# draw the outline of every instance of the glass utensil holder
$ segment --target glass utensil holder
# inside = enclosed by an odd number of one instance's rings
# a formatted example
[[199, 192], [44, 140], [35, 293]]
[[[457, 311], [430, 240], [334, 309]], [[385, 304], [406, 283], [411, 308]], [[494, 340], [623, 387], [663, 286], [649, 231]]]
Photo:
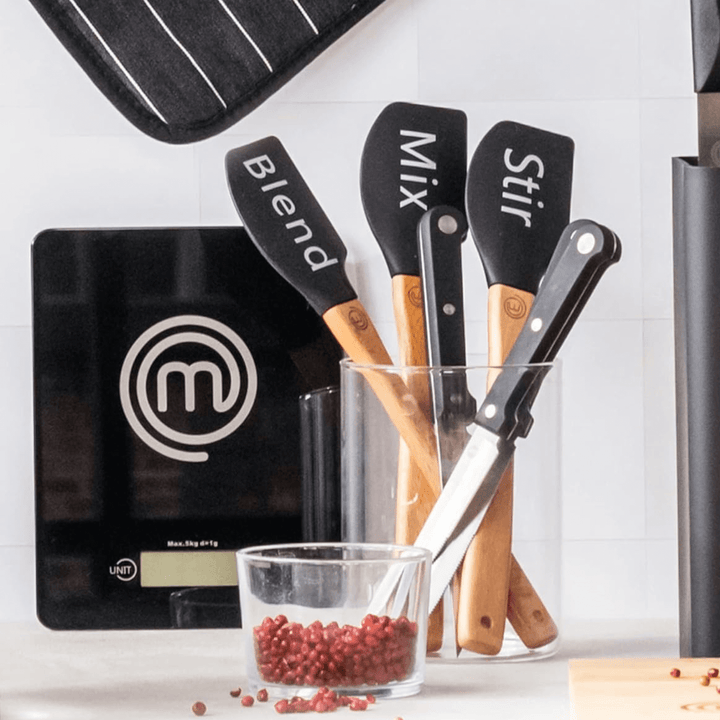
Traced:
[[[427, 654], [430, 659], [475, 662], [530, 660], [551, 656], [558, 650], [561, 584], [561, 431], [560, 422], [561, 374], [558, 360], [550, 366], [537, 367], [546, 374], [532, 407], [533, 425], [528, 437], [518, 439], [510, 473], [505, 476], [458, 573], [437, 609], [429, 617]], [[412, 367], [360, 365], [344, 359], [341, 364], [341, 534], [344, 541], [412, 544], [433, 503], [433, 494], [425, 491], [434, 481], [436, 497], [470, 434], [474, 409], [482, 404], [486, 391], [499, 369], [488, 366], [482, 356], [463, 367]], [[421, 412], [432, 428], [434, 448], [422, 450], [436, 455], [436, 477], [418, 479], [423, 462], [414, 455], [400, 433], [396, 407], [390, 407], [379, 387], [406, 393], [407, 414]], [[446, 411], [449, 402], [465, 409], [454, 414]], [[464, 394], [460, 403], [448, 387]], [[445, 415], [440, 396], [445, 387]]]

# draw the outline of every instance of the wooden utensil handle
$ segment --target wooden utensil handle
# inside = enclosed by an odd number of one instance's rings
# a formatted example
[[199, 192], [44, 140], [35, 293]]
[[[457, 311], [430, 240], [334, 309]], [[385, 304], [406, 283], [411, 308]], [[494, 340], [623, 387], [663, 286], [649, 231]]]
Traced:
[[[399, 345], [399, 361], [401, 365], [414, 366], [418, 367], [427, 366], [428, 360], [422, 290], [420, 277], [412, 275], [397, 275], [392, 278], [392, 298]], [[430, 391], [429, 386], [425, 381], [425, 394], [420, 396], [427, 404], [427, 410], [430, 411]]]
[[[400, 364], [415, 367], [427, 367], [428, 361], [421, 283], [420, 277], [411, 275], [397, 275], [392, 278], [392, 296], [398, 340]], [[396, 522], [395, 541], [401, 544], [413, 544], [433, 506], [421, 502], [418, 488], [424, 481], [420, 468], [414, 460], [405, 441], [401, 437], [398, 453], [396, 500]], [[429, 419], [431, 410], [431, 391], [426, 373], [409, 370], [405, 375], [405, 382]], [[443, 608], [440, 602], [428, 617], [427, 652], [436, 652], [442, 647], [443, 627]], [[437, 492], [441, 490], [439, 478], [437, 478]]]
[[[508, 603], [510, 581], [513, 491], [513, 463], [511, 462], [501, 479], [497, 492], [477, 533], [470, 544], [462, 566], [457, 628], [459, 645], [463, 648], [478, 653], [496, 655], [502, 647]], [[488, 297], [489, 365], [501, 366], [526, 321], [533, 299], [533, 294], [495, 283], [490, 288]], [[488, 388], [492, 385], [499, 371], [488, 373]]]
[[[369, 367], [361, 370], [374, 392], [407, 445], [414, 460], [420, 469], [417, 491], [419, 500], [424, 507], [432, 507], [439, 494], [439, 470], [436, 441], [433, 426], [402, 378], [398, 374], [376, 371]], [[344, 350], [353, 361], [361, 365], [392, 365], [391, 359], [361, 302], [356, 299], [333, 307], [324, 313], [323, 319]]]
[[[425, 412], [413, 395], [412, 391], [399, 375], [377, 372], [369, 368], [363, 372], [368, 382], [398, 430], [405, 445], [404, 460], [406, 467], [402, 469], [403, 487], [399, 489], [407, 506], [412, 502], [413, 512], [402, 531], [410, 538], [412, 532], [417, 535], [440, 492], [440, 475], [434, 430]], [[351, 359], [360, 364], [392, 365], [392, 361], [368, 315], [360, 301], [354, 300], [331, 308], [323, 316], [328, 327]], [[430, 617], [428, 631], [428, 650], [438, 650], [442, 643], [442, 614], [433, 613]], [[420, 329], [423, 325], [417, 326], [415, 319], [412, 327]]]
[[507, 617], [518, 636], [529, 649], [536, 649], [544, 646], [555, 640], [558, 636], [558, 629], [556, 625], [539, 596], [517, 561], [513, 556], [511, 560], [509, 590], [507, 609]]
[[[428, 363], [422, 297], [419, 276], [397, 275], [392, 278], [393, 301], [399, 349], [399, 364], [414, 367], [425, 367]], [[413, 544], [432, 507], [420, 502], [419, 489], [425, 481], [405, 441], [401, 438], [399, 454], [396, 514], [396, 541], [402, 544]], [[409, 370], [403, 375], [407, 386], [416, 399], [420, 409], [429, 420], [431, 408], [430, 389], [426, 373]], [[439, 477], [435, 486], [439, 495], [441, 489]]]
[[[477, 653], [495, 655], [502, 647], [508, 602], [510, 567], [513, 488], [512, 460], [501, 479], [496, 493], [478, 532], [471, 542], [462, 564], [459, 603], [457, 617], [457, 640], [461, 648]], [[488, 522], [489, 531], [483, 528]]]

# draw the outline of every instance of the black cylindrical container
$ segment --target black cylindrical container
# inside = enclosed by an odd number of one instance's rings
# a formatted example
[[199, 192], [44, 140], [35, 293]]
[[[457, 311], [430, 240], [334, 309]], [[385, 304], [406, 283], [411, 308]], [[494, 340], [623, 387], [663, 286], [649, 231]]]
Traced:
[[680, 654], [686, 657], [717, 657], [720, 653], [720, 495], [720, 168], [698, 167], [697, 158], [673, 158], [673, 226], [676, 381], [677, 450], [679, 530]]
[[302, 499], [302, 538], [308, 542], [331, 542], [340, 540], [340, 390], [336, 385], [312, 391], [301, 396], [299, 400], [300, 412]]

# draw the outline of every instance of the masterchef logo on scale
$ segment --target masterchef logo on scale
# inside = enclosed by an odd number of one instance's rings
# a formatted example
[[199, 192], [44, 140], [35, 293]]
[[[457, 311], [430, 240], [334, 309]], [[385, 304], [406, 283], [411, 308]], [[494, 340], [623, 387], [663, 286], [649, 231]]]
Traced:
[[236, 333], [225, 325], [208, 317], [193, 315], [183, 315], [169, 318], [153, 325], [140, 335], [127, 353], [121, 370], [119, 388], [122, 407], [127, 420], [136, 435], [147, 445], [162, 455], [184, 462], [205, 462], [209, 456], [206, 450], [197, 448], [211, 446], [236, 431], [247, 418], [255, 402], [257, 391], [257, 368], [248, 347]]

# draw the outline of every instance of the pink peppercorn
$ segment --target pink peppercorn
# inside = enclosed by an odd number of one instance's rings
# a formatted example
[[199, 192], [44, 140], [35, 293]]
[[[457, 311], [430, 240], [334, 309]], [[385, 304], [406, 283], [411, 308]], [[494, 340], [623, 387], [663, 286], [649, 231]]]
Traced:
[[278, 701], [274, 705], [276, 712], [281, 714], [288, 712], [289, 703], [287, 699], [282, 699]]

